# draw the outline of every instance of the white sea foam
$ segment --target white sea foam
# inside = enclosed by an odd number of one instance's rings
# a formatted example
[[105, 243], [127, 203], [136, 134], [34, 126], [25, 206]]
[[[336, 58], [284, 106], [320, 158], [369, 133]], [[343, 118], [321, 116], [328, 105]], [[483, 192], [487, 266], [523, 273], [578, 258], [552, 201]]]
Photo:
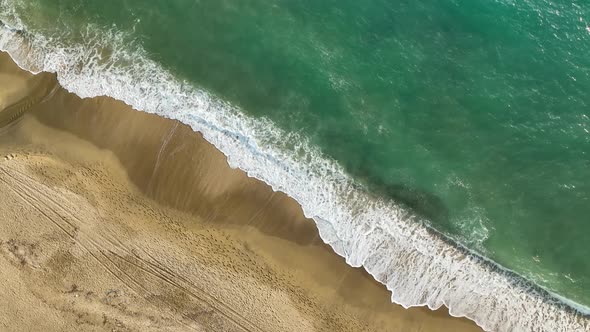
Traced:
[[[139, 47], [132, 52], [119, 33], [88, 29], [81, 43], [74, 45], [61, 44], [59, 36], [46, 37], [33, 33], [21, 33], [19, 29], [26, 29], [13, 14], [11, 18], [14, 28], [0, 27], [0, 49], [9, 52], [21, 67], [33, 72], [47, 71], [57, 73], [61, 86], [82, 97], [108, 96], [121, 100], [139, 110], [178, 120], [198, 131], [227, 156], [228, 163], [269, 184], [275, 190], [285, 192], [300, 203], [306, 216], [315, 220], [323, 240], [327, 243], [352, 266], [362, 266], [392, 292], [392, 301], [406, 307], [427, 305], [431, 310], [446, 305], [453, 316], [465, 316], [475, 321], [486, 330], [505, 331], [590, 331], [589, 320], [554, 297], [511, 273], [445, 240], [419, 223], [416, 217], [393, 203], [371, 196], [359, 188], [335, 162], [324, 157], [301, 137], [281, 131], [269, 121], [250, 118], [233, 106], [177, 78], [147, 57]], [[7, 18], [11, 11], [11, 1], [0, 0], [0, 8]]]

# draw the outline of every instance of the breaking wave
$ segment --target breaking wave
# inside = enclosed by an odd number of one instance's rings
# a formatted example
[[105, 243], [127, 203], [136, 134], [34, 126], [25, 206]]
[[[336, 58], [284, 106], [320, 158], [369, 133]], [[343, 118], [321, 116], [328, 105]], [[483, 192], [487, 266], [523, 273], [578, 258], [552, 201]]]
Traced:
[[21, 67], [35, 73], [43, 71], [56, 73], [62, 87], [82, 97], [109, 96], [127, 103], [136, 109], [181, 121], [196, 130], [226, 155], [229, 165], [269, 184], [276, 191], [283, 191], [300, 203], [306, 216], [315, 221], [323, 240], [351, 266], [364, 268], [392, 292], [391, 300], [405, 307], [426, 305], [433, 310], [446, 304], [452, 316], [466, 316], [488, 331], [589, 331], [590, 324], [583, 307], [577, 309], [513, 273], [473, 253], [426, 227], [416, 215], [388, 200], [371, 195], [354, 182], [336, 162], [325, 157], [302, 137], [281, 130], [267, 120], [248, 117], [237, 108], [175, 76], [154, 61], [139, 47], [130, 47], [123, 35], [114, 29], [108, 31], [89, 26], [77, 42], [66, 43], [61, 36], [46, 36], [27, 29], [10, 10], [10, 5], [0, 0], [0, 8], [11, 21], [8, 25], [0, 21], [0, 49], [9, 53]]

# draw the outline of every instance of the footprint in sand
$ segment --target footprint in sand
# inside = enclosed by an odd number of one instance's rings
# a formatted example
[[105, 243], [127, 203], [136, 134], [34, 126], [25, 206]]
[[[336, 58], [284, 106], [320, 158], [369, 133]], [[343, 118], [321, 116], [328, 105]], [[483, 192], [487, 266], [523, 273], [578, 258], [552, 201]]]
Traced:
[[27, 266], [35, 268], [39, 267], [37, 260], [38, 258], [36, 253], [37, 249], [37, 245], [35, 244], [18, 241], [14, 239], [10, 239], [9, 241], [4, 242], [0, 242], [0, 249], [6, 253], [14, 260], [23, 266]]
[[11, 154], [13, 153], [9, 154], [5, 156], [4, 155], [4, 160], [11, 160], [17, 157], [17, 155], [15, 154]]

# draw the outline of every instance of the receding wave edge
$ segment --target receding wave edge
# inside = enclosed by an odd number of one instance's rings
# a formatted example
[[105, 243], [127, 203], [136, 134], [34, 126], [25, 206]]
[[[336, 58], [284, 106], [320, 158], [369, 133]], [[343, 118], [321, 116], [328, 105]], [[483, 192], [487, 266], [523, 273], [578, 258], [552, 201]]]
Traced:
[[[54, 37], [49, 38], [28, 30], [16, 17], [11, 17], [17, 21], [10, 25], [0, 22], [0, 50], [8, 52], [21, 68], [36, 73], [43, 71], [56, 73], [61, 86], [81, 97], [108, 96], [122, 101], [136, 109], [180, 121], [190, 126], [227, 156], [228, 163], [267, 183], [276, 191], [283, 191], [300, 203], [306, 216], [315, 221], [323, 240], [351, 266], [362, 266], [378, 281], [384, 284], [392, 293], [391, 300], [405, 307], [424, 306], [434, 309], [447, 306], [451, 315], [468, 317], [486, 330], [507, 331], [590, 331], [589, 310], [550, 293], [497, 264], [479, 256], [424, 226], [416, 216], [392, 202], [371, 195], [357, 186], [338, 164], [326, 158], [297, 134], [283, 132], [267, 120], [250, 118], [237, 108], [177, 78], [148, 57], [140, 48], [130, 52], [118, 32], [89, 28], [82, 43], [67, 46]], [[0, 0], [0, 9], [11, 9], [5, 0]]]

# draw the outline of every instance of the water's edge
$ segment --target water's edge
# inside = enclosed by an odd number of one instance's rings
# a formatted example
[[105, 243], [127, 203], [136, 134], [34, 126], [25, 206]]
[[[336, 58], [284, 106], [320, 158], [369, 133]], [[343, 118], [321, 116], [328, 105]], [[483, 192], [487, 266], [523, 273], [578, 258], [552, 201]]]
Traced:
[[[238, 109], [178, 80], [141, 54], [129, 54], [111, 45], [114, 52], [109, 62], [114, 63], [120, 58], [133, 59], [134, 68], [119, 68], [105, 64], [103, 59], [97, 58], [96, 51], [81, 45], [66, 47], [55, 42], [0, 24], [0, 50], [6, 51], [20, 67], [34, 73], [44, 71], [56, 73], [61, 84], [65, 89], [82, 97], [108, 96], [122, 101], [135, 109], [180, 121], [188, 125], [225, 154], [230, 166], [242, 169], [250, 176], [269, 184], [276, 191], [282, 191], [300, 203], [306, 216], [316, 222], [321, 238], [352, 266], [362, 266], [392, 292], [392, 301], [405, 307], [426, 306], [434, 310], [447, 305], [452, 316], [469, 318], [486, 330], [585, 331], [590, 328], [587, 311], [581, 306], [574, 308], [567, 305], [557, 297], [527, 281], [515, 273], [473, 253], [416, 221], [416, 217], [390, 202], [371, 197], [357, 187], [334, 162], [327, 160], [300, 138], [285, 134], [266, 121], [255, 121], [243, 115]], [[310, 161], [306, 166], [284, 151], [268, 144], [284, 137], [297, 138]], [[92, 40], [94, 46], [106, 46], [114, 40]]]

